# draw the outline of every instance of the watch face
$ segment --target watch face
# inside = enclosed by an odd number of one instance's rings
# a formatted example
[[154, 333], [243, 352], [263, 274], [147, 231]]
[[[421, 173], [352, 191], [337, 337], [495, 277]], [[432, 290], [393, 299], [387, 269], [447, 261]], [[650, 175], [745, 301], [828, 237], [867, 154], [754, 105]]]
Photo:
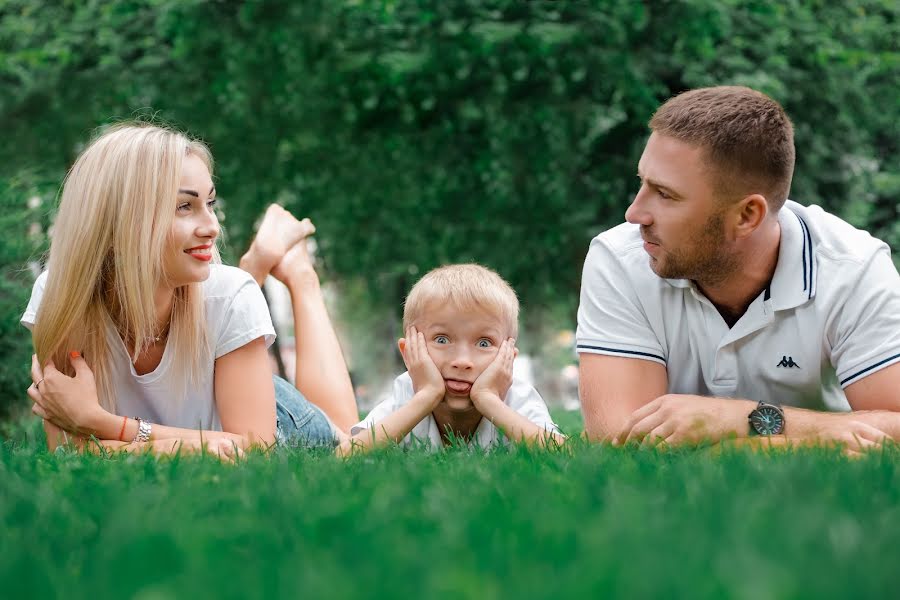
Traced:
[[750, 421], [754, 429], [761, 435], [777, 435], [783, 432], [784, 426], [784, 418], [782, 412], [775, 407], [766, 405], [758, 408], [751, 413], [750, 417]]

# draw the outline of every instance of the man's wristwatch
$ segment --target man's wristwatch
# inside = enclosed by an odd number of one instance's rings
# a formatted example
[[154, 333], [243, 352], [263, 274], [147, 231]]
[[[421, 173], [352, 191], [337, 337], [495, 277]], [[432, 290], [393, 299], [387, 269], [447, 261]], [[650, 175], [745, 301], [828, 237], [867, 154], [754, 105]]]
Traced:
[[785, 418], [783, 410], [777, 406], [760, 401], [756, 408], [749, 415], [749, 421], [751, 430], [751, 434], [756, 434], [765, 436], [778, 435], [784, 433], [785, 423]]

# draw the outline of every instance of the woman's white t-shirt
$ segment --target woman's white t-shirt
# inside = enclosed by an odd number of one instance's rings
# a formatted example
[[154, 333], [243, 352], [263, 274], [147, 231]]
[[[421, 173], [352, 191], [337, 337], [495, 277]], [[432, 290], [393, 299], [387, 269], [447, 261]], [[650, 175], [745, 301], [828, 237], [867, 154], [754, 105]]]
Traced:
[[[222, 265], [211, 265], [210, 276], [202, 285], [205, 302], [205, 314], [210, 342], [213, 352], [201, 375], [200, 381], [192, 382], [183, 393], [175, 380], [174, 366], [179, 358], [173, 355], [172, 346], [167, 344], [160, 363], [154, 371], [143, 375], [136, 373], [121, 337], [111, 327], [107, 334], [110, 346], [112, 382], [116, 393], [117, 415], [136, 417], [167, 426], [218, 431], [222, 430], [214, 393], [214, 360], [260, 337], [264, 337], [267, 348], [275, 340], [275, 334], [267, 304], [258, 285], [249, 274], [238, 268]], [[36, 280], [28, 306], [21, 320], [22, 324], [32, 330], [48, 276], [45, 271]], [[179, 400], [180, 393], [186, 394]]]

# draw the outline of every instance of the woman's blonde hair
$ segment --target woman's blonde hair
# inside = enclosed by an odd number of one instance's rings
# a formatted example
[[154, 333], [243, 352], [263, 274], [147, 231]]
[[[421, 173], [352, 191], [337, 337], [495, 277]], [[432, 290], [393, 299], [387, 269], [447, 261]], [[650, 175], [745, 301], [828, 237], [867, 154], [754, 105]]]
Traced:
[[[212, 158], [207, 146], [178, 132], [155, 125], [122, 123], [106, 130], [84, 150], [70, 170], [64, 182], [49, 253], [48, 277], [33, 331], [35, 350], [41, 365], [52, 359], [59, 369], [72, 373], [67, 353], [80, 350], [95, 374], [101, 406], [114, 412], [116, 405], [115, 391], [111, 386], [111, 343], [121, 343], [109, 335], [112, 328], [124, 342], [133, 363], [153, 342], [157, 335], [155, 295], [159, 285], [167, 279], [163, 267], [167, 254], [177, 251], [169, 244], [183, 161], [188, 154], [199, 157], [212, 172]], [[210, 351], [207, 336], [201, 285], [197, 283], [176, 288], [167, 342], [180, 358], [175, 363], [181, 387], [197, 380]], [[220, 262], [215, 247], [213, 261]]]
[[479, 309], [486, 310], [495, 315], [507, 328], [511, 337], [518, 337], [518, 324], [519, 302], [513, 288], [495, 272], [483, 266], [472, 263], [448, 265], [434, 269], [421, 278], [413, 287], [406, 298], [404, 305], [403, 323], [404, 331], [424, 318], [426, 309], [434, 303], [449, 304], [464, 311], [470, 309]]

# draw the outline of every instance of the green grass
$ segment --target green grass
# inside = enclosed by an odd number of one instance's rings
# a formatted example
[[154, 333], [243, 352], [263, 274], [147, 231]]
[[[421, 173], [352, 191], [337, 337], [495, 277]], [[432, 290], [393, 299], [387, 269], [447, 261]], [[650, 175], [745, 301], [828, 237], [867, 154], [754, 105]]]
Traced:
[[[19, 428], [0, 447], [0, 589], [3, 597], [125, 598], [224, 597], [344, 598], [351, 597], [545, 598], [550, 597], [820, 598], [883, 597], [895, 594], [895, 570], [900, 558], [900, 479], [896, 446], [854, 461], [826, 449], [766, 453], [621, 449], [577, 443], [565, 451], [533, 451], [516, 447], [487, 454], [458, 448], [436, 454], [391, 449], [343, 461], [319, 452], [283, 449], [271, 456], [251, 455], [235, 466], [200, 457], [117, 456], [112, 459], [41, 451], [32, 430]], [[579, 421], [558, 419], [574, 428]]]

